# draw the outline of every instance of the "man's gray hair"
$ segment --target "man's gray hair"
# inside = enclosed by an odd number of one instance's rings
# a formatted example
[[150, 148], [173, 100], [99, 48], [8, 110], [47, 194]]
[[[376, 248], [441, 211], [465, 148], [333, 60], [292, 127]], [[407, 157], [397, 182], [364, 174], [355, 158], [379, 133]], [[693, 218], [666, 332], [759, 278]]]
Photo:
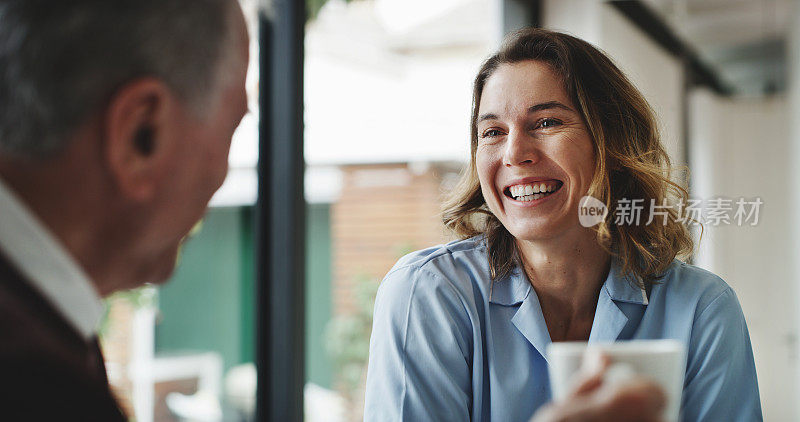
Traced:
[[0, 152], [22, 157], [37, 158], [52, 156], [64, 148], [68, 135], [82, 123], [92, 111], [104, 105], [122, 85], [138, 77], [152, 76], [161, 79], [184, 101], [191, 105], [208, 100], [219, 72], [219, 65], [231, 34], [232, 0], [0, 0]]

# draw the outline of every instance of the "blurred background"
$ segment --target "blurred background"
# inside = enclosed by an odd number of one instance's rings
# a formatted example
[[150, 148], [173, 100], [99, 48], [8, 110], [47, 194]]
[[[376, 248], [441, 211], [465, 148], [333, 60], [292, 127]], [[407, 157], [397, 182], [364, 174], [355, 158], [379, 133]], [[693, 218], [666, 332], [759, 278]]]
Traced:
[[[566, 31], [591, 42], [609, 54], [643, 92], [659, 116], [663, 139], [674, 163], [690, 169], [690, 197], [706, 201], [716, 198], [762, 200], [757, 224], [707, 224], [693, 262], [720, 275], [735, 289], [744, 310], [753, 344], [765, 421], [800, 421], [797, 359], [800, 297], [800, 175], [796, 160], [800, 160], [800, 4], [794, 0], [652, 0], [628, 1], [571, 0], [306, 0], [302, 57], [304, 193], [303, 263], [303, 301], [293, 304], [301, 310], [305, 421], [361, 421], [373, 299], [381, 278], [404, 253], [450, 240], [439, 219], [440, 201], [468, 159], [471, 85], [476, 70], [508, 31], [531, 25]], [[212, 201], [210, 210], [184, 248], [177, 272], [168, 284], [110, 297], [102, 336], [110, 379], [131, 414], [139, 421], [247, 421], [255, 419], [257, 344], [284, 345], [274, 331], [258, 330], [256, 253], [259, 140], [259, 53], [258, 22], [281, 17], [270, 2], [242, 0], [253, 33], [248, 87], [252, 108], [234, 137], [228, 179]]]

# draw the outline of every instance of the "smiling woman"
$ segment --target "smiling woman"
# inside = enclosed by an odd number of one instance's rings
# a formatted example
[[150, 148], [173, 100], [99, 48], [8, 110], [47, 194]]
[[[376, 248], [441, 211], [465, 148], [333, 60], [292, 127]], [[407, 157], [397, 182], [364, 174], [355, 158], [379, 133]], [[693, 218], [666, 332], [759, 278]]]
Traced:
[[[486, 61], [475, 78], [471, 146], [472, 160], [444, 209], [444, 223], [463, 239], [410, 254], [399, 261], [382, 282], [376, 302], [368, 372], [365, 414], [367, 420], [424, 420], [527, 421], [536, 413], [537, 420], [654, 420], [662, 416], [662, 391], [644, 379], [612, 388], [595, 379], [586, 381], [563, 403], [547, 404], [551, 399], [545, 350], [550, 343], [561, 341], [604, 342], [637, 339], [675, 339], [686, 345], [687, 361], [681, 408], [683, 420], [759, 420], [761, 413], [751, 345], [741, 308], [731, 288], [716, 276], [674, 258], [691, 253], [693, 243], [676, 210], [665, 204], [686, 201], [687, 192], [670, 180], [670, 163], [659, 137], [652, 110], [637, 89], [604, 54], [586, 42], [565, 34], [528, 28], [508, 37], [500, 51]], [[587, 195], [611, 210], [595, 227], [585, 227], [579, 220], [579, 207]], [[634, 224], [615, 218], [614, 204], [633, 200], [648, 205]]]
[[[578, 210], [577, 201], [585, 194], [602, 200], [609, 210], [623, 198], [635, 198], [662, 204], [667, 200], [686, 203], [689, 194], [670, 180], [670, 160], [661, 143], [655, 118], [649, 104], [612, 61], [587, 43], [573, 37], [538, 30], [539, 37], [525, 37], [524, 31], [508, 39], [503, 49], [484, 63], [475, 81], [472, 127], [472, 160], [458, 188], [445, 205], [444, 218], [446, 225], [465, 238], [485, 233], [490, 238], [491, 268], [494, 278], [506, 276], [513, 266], [516, 245], [508, 240], [510, 228], [503, 224], [501, 215], [486, 213], [487, 204], [491, 210], [492, 200], [484, 200], [485, 188], [478, 178], [478, 166], [498, 142], [498, 138], [511, 140], [509, 153], [520, 153], [512, 148], [533, 146], [532, 142], [513, 145], [515, 138], [507, 137], [512, 117], [517, 119], [519, 134], [529, 134], [538, 141], [539, 146], [572, 162], [575, 148], [591, 149], [590, 154], [578, 152], [578, 157], [589, 158], [591, 168], [583, 168], [584, 186], [573, 185], [568, 209], [576, 214]], [[599, 243], [609, 250], [614, 245], [625, 272], [631, 272], [645, 284], [657, 279], [677, 255], [686, 257], [691, 254], [693, 245], [687, 228], [679, 222], [674, 210], [670, 208], [663, 224], [614, 226], [605, 221], [595, 228]], [[517, 106], [517, 116], [505, 115], [506, 120], [499, 120], [499, 111], [512, 112]], [[474, 214], [488, 215], [488, 221], [474, 220]], [[513, 91], [519, 104], [513, 104], [513, 99], [505, 95]], [[535, 170], [541, 173], [543, 165]]]

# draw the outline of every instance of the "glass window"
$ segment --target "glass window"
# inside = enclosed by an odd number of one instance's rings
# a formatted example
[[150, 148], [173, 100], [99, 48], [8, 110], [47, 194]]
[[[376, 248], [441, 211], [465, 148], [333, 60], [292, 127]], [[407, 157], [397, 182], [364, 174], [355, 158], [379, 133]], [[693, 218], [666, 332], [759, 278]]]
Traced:
[[494, 32], [491, 1], [448, 0], [440, 2], [387, 0], [340, 1], [312, 1], [306, 31], [305, 58], [305, 140], [307, 217], [308, 221], [306, 307], [306, 373], [305, 404], [307, 421], [362, 421], [364, 389], [374, 299], [380, 280], [401, 256], [412, 251], [449, 241], [439, 215], [442, 195], [453, 182], [469, 155], [469, 120], [473, 77], [482, 60], [488, 55]]

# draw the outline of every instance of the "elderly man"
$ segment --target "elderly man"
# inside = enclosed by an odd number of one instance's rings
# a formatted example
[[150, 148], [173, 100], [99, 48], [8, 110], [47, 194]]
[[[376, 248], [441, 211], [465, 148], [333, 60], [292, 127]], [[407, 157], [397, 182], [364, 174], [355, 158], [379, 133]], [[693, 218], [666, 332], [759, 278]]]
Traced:
[[0, 0], [0, 245], [0, 420], [60, 420], [105, 421], [126, 420], [109, 390], [101, 354], [97, 346], [96, 329], [102, 313], [101, 298], [119, 290], [165, 281], [173, 270], [182, 239], [203, 214], [211, 197], [225, 179], [231, 136], [247, 109], [245, 80], [248, 57], [248, 38], [242, 13], [236, 0]]

